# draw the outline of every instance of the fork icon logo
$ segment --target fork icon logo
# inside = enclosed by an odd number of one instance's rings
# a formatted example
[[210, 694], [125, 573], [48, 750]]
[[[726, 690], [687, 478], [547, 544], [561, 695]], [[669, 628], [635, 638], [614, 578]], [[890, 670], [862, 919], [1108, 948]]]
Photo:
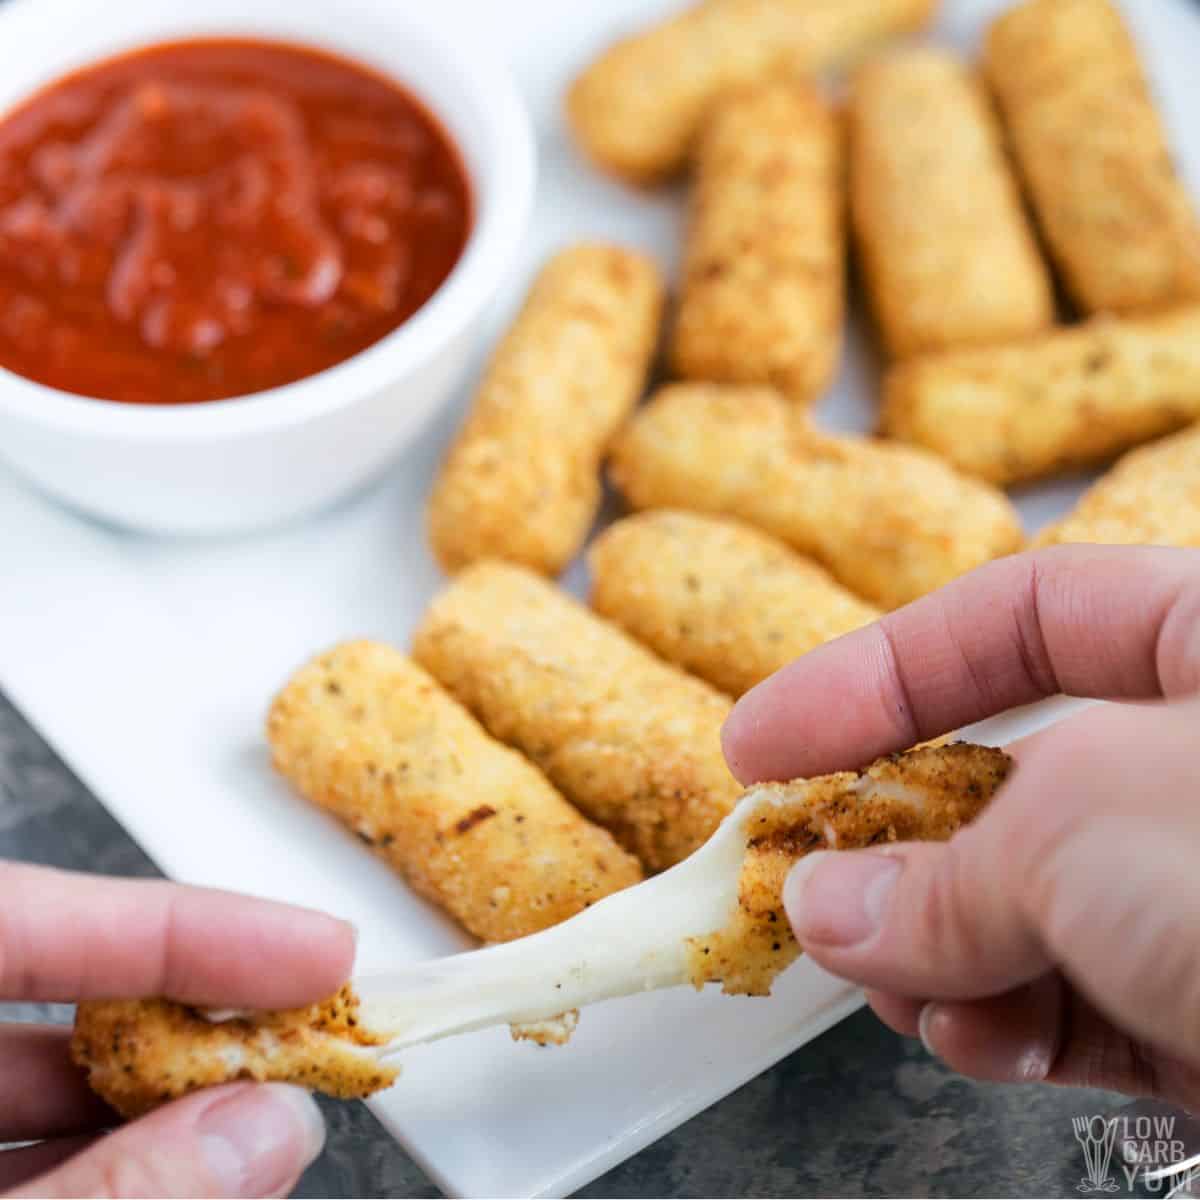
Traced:
[[1109, 1170], [1119, 1122], [1116, 1117], [1106, 1120], [1099, 1116], [1073, 1118], [1073, 1128], [1075, 1137], [1082, 1147], [1086, 1169], [1086, 1174], [1075, 1189], [1084, 1194], [1117, 1192], [1118, 1185]]

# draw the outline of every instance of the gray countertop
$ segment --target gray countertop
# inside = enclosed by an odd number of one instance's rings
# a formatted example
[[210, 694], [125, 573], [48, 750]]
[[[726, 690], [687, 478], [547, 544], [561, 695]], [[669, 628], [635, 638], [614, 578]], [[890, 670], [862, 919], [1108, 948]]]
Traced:
[[[582, 1191], [588, 1197], [691, 1196], [1059, 1196], [1073, 1193], [1084, 1166], [1071, 1129], [1071, 1117], [1105, 1111], [1115, 1100], [1109, 1093], [974, 1084], [954, 1076], [926, 1055], [920, 1045], [895, 1036], [862, 1011]], [[119, 875], [156, 875], [155, 865], [70, 772], [16, 710], [0, 694], [0, 857]], [[437, 1190], [361, 1104], [327, 1104], [330, 1135], [326, 1152], [304, 1177], [297, 1195], [435, 1197]], [[29, 1018], [31, 1011], [0, 1007], [0, 1018]], [[67, 1010], [58, 1008], [39, 1014], [66, 1020]]]

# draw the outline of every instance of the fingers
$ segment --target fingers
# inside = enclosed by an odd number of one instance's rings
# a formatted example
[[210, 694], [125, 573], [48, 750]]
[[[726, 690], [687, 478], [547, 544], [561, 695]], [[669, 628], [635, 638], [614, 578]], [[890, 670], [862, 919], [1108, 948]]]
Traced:
[[799, 941], [821, 965], [839, 975], [894, 995], [970, 1001], [1009, 992], [1059, 966], [1108, 1018], [1136, 1038], [1200, 1064], [1200, 1033], [1193, 1014], [1200, 1009], [1200, 944], [1193, 934], [1200, 920], [1200, 811], [1195, 802], [1195, 732], [1200, 726], [1200, 700], [1165, 706], [1109, 706], [1091, 710], [1022, 744], [1014, 777], [980, 819], [946, 845], [898, 845], [884, 850], [810, 855], [790, 875], [783, 896]]
[[98, 1141], [58, 1167], [23, 1184], [10, 1195], [54, 1198], [80, 1196], [133, 1200], [144, 1197], [260, 1197], [288, 1195], [304, 1168], [319, 1154], [324, 1140], [323, 1121], [312, 1097], [299, 1089], [283, 1085], [234, 1084], [203, 1091], [170, 1104]]
[[163, 995], [188, 1003], [270, 1008], [301, 1006], [331, 995], [351, 973], [355, 934], [348, 924], [316, 912], [222, 892], [153, 881], [113, 880], [0, 862], [0, 1001], [70, 1001], [93, 997], [117, 998]]
[[[1065, 1086], [1110, 1089], [1133, 1095], [1154, 1096], [1193, 1108], [1200, 1099], [1200, 1071], [1175, 1056], [1138, 1042], [1109, 1022], [1056, 972], [1011, 993], [973, 1002], [936, 1002], [922, 1007], [918, 1031], [927, 1049], [955, 1071], [978, 1079], [1001, 1082], [1045, 1081]], [[876, 993], [870, 1001], [890, 1016], [912, 1002]]]
[[1065, 546], [994, 562], [865, 628], [819, 648], [756, 687], [740, 700], [726, 723], [722, 739], [731, 768], [742, 782], [810, 776], [855, 766], [1020, 704], [1053, 694], [1136, 699], [1185, 695], [1200, 689], [1200, 552], [1191, 550]]
[[70, 1030], [59, 1027], [12, 1024], [0, 1024], [0, 1143], [54, 1137], [106, 1128], [119, 1123], [119, 1118], [88, 1087], [80, 1071], [70, 1061], [68, 1051]]

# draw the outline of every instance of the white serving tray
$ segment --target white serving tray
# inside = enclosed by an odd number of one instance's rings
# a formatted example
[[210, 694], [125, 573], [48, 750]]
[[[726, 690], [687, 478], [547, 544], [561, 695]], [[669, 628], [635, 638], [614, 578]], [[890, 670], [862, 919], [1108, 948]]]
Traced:
[[[397, 464], [387, 481], [323, 517], [277, 534], [239, 541], [176, 543], [145, 539], [99, 527], [46, 501], [0, 469], [0, 684], [114, 815], [173, 879], [242, 890], [325, 908], [357, 923], [361, 968], [453, 952], [467, 944], [447, 919], [415, 897], [355, 840], [295, 797], [269, 770], [261, 729], [267, 702], [292, 669], [320, 648], [352, 635], [403, 643], [440, 580], [423, 542], [422, 505], [435, 464], [458, 413], [443, 420]], [[803, 960], [782, 979], [770, 1000], [730, 999], [683, 990], [608, 1003], [585, 1013], [570, 1047], [549, 1051], [512, 1043], [503, 1029], [414, 1050], [399, 1085], [371, 1103], [374, 1112], [446, 1193], [462, 1195], [563, 1195], [623, 1160], [826, 1029], [861, 1003], [856, 992]], [[658, 0], [595, 0], [567, 5], [555, 0], [438, 0], [445, 21], [508, 51], [539, 128], [542, 172], [538, 204], [520, 270], [481, 336], [480, 357], [514, 307], [533, 269], [550, 249], [576, 237], [605, 236], [650, 249], [670, 267], [677, 256], [679, 194], [635, 195], [590, 173], [571, 148], [559, 115], [559, 96], [573, 69], [613, 35], [678, 5]], [[1193, 188], [1200, 195], [1200, 19], [1186, 0], [1140, 0], [1126, 5], [1143, 45]], [[856, 329], [839, 385], [819, 410], [823, 421], [840, 428], [869, 428], [874, 367]], [[991, 0], [947, 0], [939, 38], [969, 48], [986, 18], [1004, 5]], [[1019, 502], [1032, 527], [1064, 511], [1080, 488], [1070, 482], [1032, 490]], [[1047, 719], [1045, 706], [976, 729], [984, 740], [1003, 741]]]

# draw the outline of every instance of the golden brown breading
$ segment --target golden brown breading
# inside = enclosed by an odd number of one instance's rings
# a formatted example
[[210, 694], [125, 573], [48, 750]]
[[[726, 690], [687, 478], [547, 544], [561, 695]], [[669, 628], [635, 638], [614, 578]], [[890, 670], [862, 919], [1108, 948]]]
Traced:
[[1051, 282], [1028, 223], [988, 98], [967, 66], [951, 52], [924, 47], [872, 60], [856, 72], [848, 111], [851, 220], [875, 316], [889, 354], [898, 358], [959, 345], [987, 343], [1031, 334], [1054, 324], [1055, 308]]
[[749, 847], [739, 883], [738, 907], [725, 927], [705, 937], [690, 940], [691, 979], [697, 988], [708, 982], [721, 982], [726, 994], [767, 995], [776, 976], [801, 954], [782, 906], [782, 887], [789, 871], [801, 857], [813, 851], [851, 849], [903, 841], [945, 841], [979, 814], [1008, 776], [1013, 761], [1001, 751], [973, 745], [959, 744], [918, 750], [880, 760], [862, 772], [844, 772], [806, 781], [761, 785], [749, 791], [746, 802], [760, 806], [753, 815]]
[[680, 304], [671, 347], [672, 366], [679, 376], [698, 380], [773, 384], [798, 403], [812, 402], [824, 390], [837, 364], [843, 332], [845, 259], [840, 134], [832, 110], [811, 85], [798, 81], [765, 84], [724, 97], [706, 122], [698, 143]]
[[614, 443], [611, 465], [612, 480], [635, 508], [676, 507], [739, 517], [823, 563], [844, 586], [884, 608], [897, 607], [1022, 544], [1023, 534], [1015, 510], [1001, 492], [961, 475], [933, 455], [914, 448], [852, 436], [833, 436], [816, 430], [801, 413], [770, 389], [690, 384], [665, 387], [630, 423]]
[[1173, 164], [1168, 140], [1132, 39], [1116, 6], [1108, 0], [1027, 0], [1006, 11], [989, 29], [984, 52], [985, 70], [1000, 103], [1020, 171], [1027, 186], [1047, 244], [1077, 305], [1085, 312], [1128, 312], [1200, 299], [1200, 221]]
[[1080, 499], [1073, 513], [1039, 533], [1035, 545], [1077, 542], [1116, 544], [1146, 544], [1183, 547], [1200, 547], [1200, 426], [1196, 426], [1127, 454]]
[[470, 715], [420, 668], [396, 650], [376, 643], [356, 642], [337, 647], [303, 667], [274, 702], [267, 723], [275, 767], [307, 798], [333, 813], [407, 880], [417, 892], [443, 907], [476, 937], [502, 942], [559, 923], [598, 899], [640, 880], [640, 866], [607, 832], [583, 818], [529, 761], [491, 738]]
[[213, 1023], [197, 1010], [165, 999], [84, 1001], [78, 1006], [71, 1046], [72, 1060], [86, 1072], [90, 1087], [126, 1118], [137, 1117], [159, 1105], [204, 1087], [240, 1080], [291, 1083], [342, 1099], [363, 1098], [392, 1084], [400, 1071], [381, 1063], [372, 1049], [385, 1040], [364, 1029], [358, 1016], [359, 1000], [347, 984], [332, 999], [317, 1005]]
[[731, 705], [726, 697], [661, 660], [551, 584], [524, 569], [497, 563], [480, 563], [463, 572], [432, 603], [414, 637], [414, 657], [481, 720], [493, 736], [524, 751], [584, 813], [606, 826], [652, 870], [665, 868], [687, 856], [708, 837], [732, 807], [740, 790], [724, 761], [718, 733]]
[[926, 25], [937, 0], [702, 0], [672, 19], [615, 43], [579, 76], [568, 93], [568, 114], [578, 140], [597, 165], [632, 183], [651, 184], [672, 176], [685, 165], [695, 131], [715, 100], [726, 90], [765, 79], [819, 72], [857, 56], [872, 42]]
[[496, 350], [466, 421], [447, 455], [428, 502], [428, 533], [436, 556], [449, 572], [485, 556], [510, 560], [556, 575], [582, 546], [601, 499], [600, 463], [609, 439], [639, 399], [658, 338], [665, 289], [657, 267], [642, 255], [615, 247], [584, 243], [559, 254], [540, 272], [516, 321]]
[[880, 612], [841, 587], [824, 569], [792, 552], [785, 544], [739, 521], [676, 510], [656, 510], [628, 517], [609, 527], [591, 547], [588, 558], [593, 580], [591, 606], [659, 654], [735, 697], [818, 645], [877, 619]]
[[1105, 462], [1128, 447], [1175, 430], [1200, 418], [1200, 308], [1195, 307], [1143, 318], [1096, 318], [1084, 325], [1006, 346], [948, 352], [897, 365], [886, 376], [881, 427], [890, 435], [931, 449], [964, 471], [998, 484], [1011, 484]]

